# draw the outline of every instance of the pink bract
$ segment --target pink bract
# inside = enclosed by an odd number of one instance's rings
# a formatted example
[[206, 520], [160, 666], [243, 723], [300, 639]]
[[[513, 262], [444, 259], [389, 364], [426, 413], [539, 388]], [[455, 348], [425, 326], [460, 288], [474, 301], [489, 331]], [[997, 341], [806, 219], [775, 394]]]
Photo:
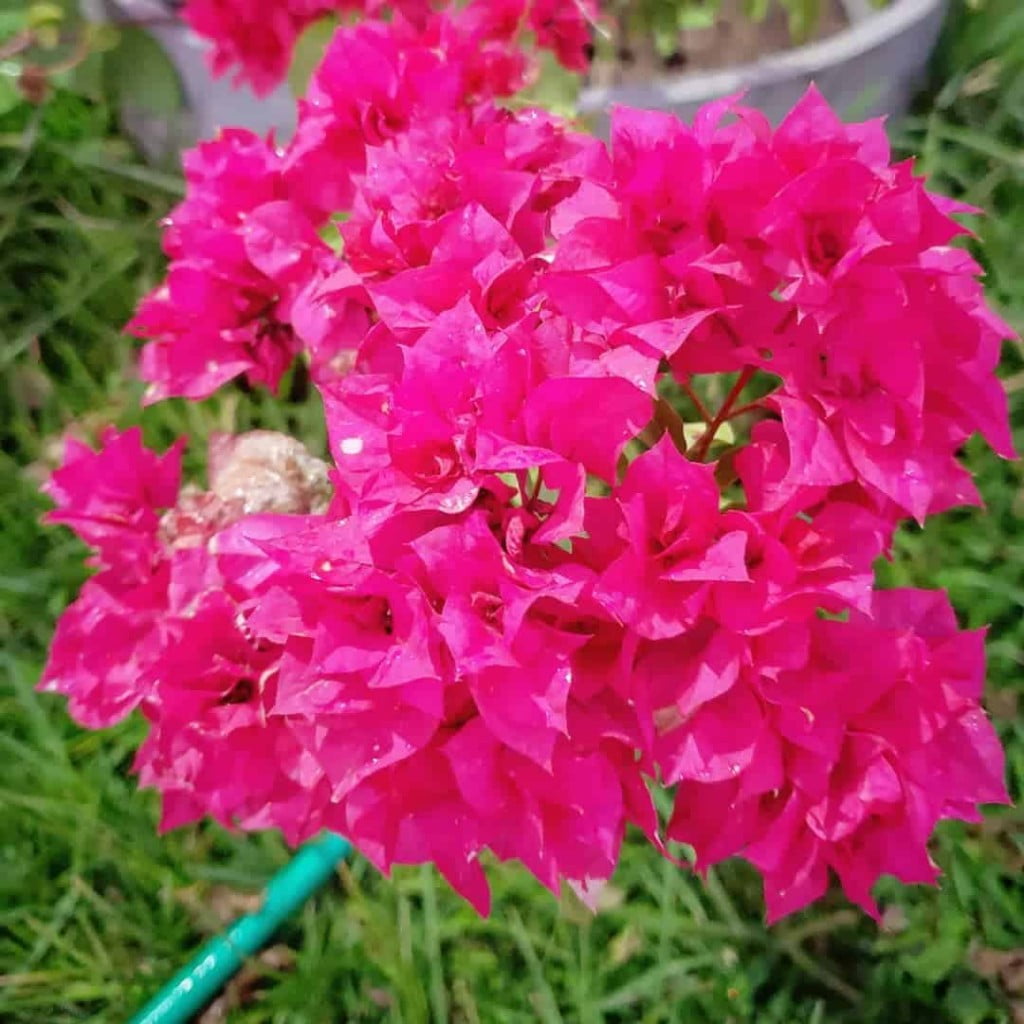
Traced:
[[[179, 488], [178, 450], [157, 457], [132, 433], [106, 435], [99, 453], [72, 442], [50, 485], [55, 513], [95, 549], [98, 572], [60, 622], [42, 686], [65, 693], [79, 722], [98, 728], [139, 707], [152, 726], [136, 762], [142, 783], [161, 790], [167, 828], [209, 815], [228, 826], [279, 829], [295, 843], [325, 827], [341, 830], [378, 867], [431, 861], [482, 912], [490, 905], [481, 854], [519, 860], [552, 891], [565, 879], [585, 893], [613, 872], [627, 826], [691, 845], [699, 869], [738, 854], [758, 867], [772, 920], [821, 896], [833, 874], [853, 901], [877, 916], [871, 888], [882, 873], [915, 883], [936, 879], [926, 844], [940, 819], [977, 820], [979, 804], [1006, 801], [1000, 745], [982, 708], [983, 634], [960, 631], [944, 593], [876, 589], [874, 567], [902, 522], [980, 500], [957, 452], [974, 432], [1012, 457], [1005, 400], [994, 373], [1006, 327], [985, 306], [974, 261], [951, 243], [964, 231], [905, 164], [892, 164], [881, 124], [843, 125], [812, 88], [778, 129], [734, 98], [708, 105], [689, 126], [665, 114], [617, 109], [609, 147], [546, 112], [498, 104], [530, 71], [515, 43], [522, 19], [572, 67], [580, 54], [589, 7], [515, 1], [444, 12], [408, 11], [339, 30], [315, 75], [287, 147], [232, 129], [187, 157], [188, 194], [167, 223], [168, 279], [143, 301], [132, 328], [150, 339], [141, 360], [151, 397], [205, 397], [237, 376], [273, 389], [296, 359], [323, 397], [330, 464], [266, 431], [212, 443], [209, 489]], [[672, 788], [671, 820], [659, 823], [650, 787]]]
[[[259, 95], [267, 93], [286, 79], [295, 44], [302, 31], [320, 19], [331, 16], [346, 20], [356, 15], [372, 19], [392, 18], [405, 20], [414, 32], [427, 31], [433, 12], [444, 4], [427, 0], [276, 0], [269, 6], [262, 0], [186, 0], [181, 15], [191, 29], [210, 43], [209, 64], [215, 76], [233, 72], [235, 84], [247, 84]], [[516, 49], [520, 35], [527, 26], [534, 34], [537, 45], [553, 52], [561, 64], [573, 71], [585, 70], [591, 25], [597, 20], [596, 0], [474, 0], [460, 16], [486, 52], [476, 58], [490, 66], [492, 75], [500, 66], [521, 67], [523, 59]]]

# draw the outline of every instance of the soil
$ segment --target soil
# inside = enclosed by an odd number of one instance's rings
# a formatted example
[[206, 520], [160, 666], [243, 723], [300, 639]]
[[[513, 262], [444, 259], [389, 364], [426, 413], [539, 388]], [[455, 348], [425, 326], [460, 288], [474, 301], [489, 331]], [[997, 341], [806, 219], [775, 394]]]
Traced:
[[786, 12], [779, 4], [773, 3], [769, 14], [759, 23], [744, 15], [742, 0], [723, 0], [716, 23], [710, 28], [680, 30], [678, 50], [666, 57], [656, 52], [652, 38], [629, 39], [620, 33], [596, 55], [589, 74], [590, 85], [605, 87], [646, 82], [652, 78], [686, 71], [722, 68], [752, 62], [763, 56], [829, 37], [850, 24], [841, 0], [822, 0], [820, 16], [814, 30], [807, 39], [795, 40], [790, 32]]

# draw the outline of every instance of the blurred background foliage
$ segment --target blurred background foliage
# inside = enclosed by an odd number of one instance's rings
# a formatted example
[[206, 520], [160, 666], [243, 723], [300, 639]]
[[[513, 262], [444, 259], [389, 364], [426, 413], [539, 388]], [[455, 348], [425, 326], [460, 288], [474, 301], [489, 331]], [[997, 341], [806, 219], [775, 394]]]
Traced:
[[[151, 445], [190, 435], [189, 471], [200, 472], [205, 438], [212, 430], [263, 426], [297, 432], [317, 448], [323, 445], [316, 402], [278, 402], [232, 389], [199, 405], [170, 401], [140, 413], [133, 344], [120, 330], [138, 298], [161, 274], [158, 222], [182, 190], [176, 175], [144, 166], [117, 129], [124, 94], [110, 68], [80, 82], [59, 73], [26, 95], [17, 58], [0, 57], [0, 791], [0, 1020], [14, 1024], [120, 1021], [181, 963], [195, 945], [245, 908], [288, 851], [275, 835], [237, 836], [206, 824], [158, 838], [155, 797], [137, 791], [129, 769], [142, 726], [135, 720], [103, 733], [83, 733], [68, 720], [62, 700], [33, 693], [53, 622], [84, 577], [83, 550], [66, 531], [39, 526], [47, 502], [37, 492], [67, 430], [91, 438], [101, 424], [141, 424]], [[946, 872], [938, 889], [879, 887], [886, 918], [881, 929], [835, 897], [771, 929], [764, 928], [758, 880], [743, 864], [728, 865], [702, 883], [662, 861], [644, 842], [629, 841], [601, 913], [591, 917], [569, 893], [557, 901], [515, 867], [495, 868], [493, 917], [481, 921], [428, 870], [403, 870], [387, 881], [357, 859], [293, 921], [202, 1019], [274, 1024], [337, 1022], [677, 1022], [1020, 1024], [1024, 1021], [1024, 818], [1019, 808], [994, 809], [983, 825], [942, 827], [933, 851]], [[954, 3], [927, 88], [914, 115], [892, 129], [898, 148], [916, 155], [937, 188], [985, 208], [970, 245], [986, 267], [992, 300], [1019, 330], [1024, 326], [1024, 7], [1017, 0]], [[1024, 655], [1024, 471], [972, 442], [966, 454], [989, 508], [954, 513], [902, 535], [894, 563], [879, 567], [885, 585], [948, 586], [965, 625], [991, 624], [989, 707], [1007, 747], [1009, 781], [1016, 800], [1024, 793], [1024, 727], [1020, 712]], [[1009, 341], [1003, 362], [1019, 450], [1024, 451], [1024, 360], [1019, 342]], [[0, 40], [17, 35], [25, 4], [0, 4]], [[120, 44], [108, 37], [99, 48], [105, 67]]]

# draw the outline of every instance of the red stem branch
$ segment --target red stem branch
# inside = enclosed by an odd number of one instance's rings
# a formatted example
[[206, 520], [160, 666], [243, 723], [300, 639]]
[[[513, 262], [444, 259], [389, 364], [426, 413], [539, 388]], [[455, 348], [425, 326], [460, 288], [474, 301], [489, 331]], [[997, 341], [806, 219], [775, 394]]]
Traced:
[[717, 431], [730, 417], [733, 407], [755, 372], [754, 368], [749, 366], [744, 368], [705, 432], [694, 447], [694, 459], [701, 462], [705, 457], [715, 437]]
[[764, 398], [760, 398], [752, 401], [730, 411], [728, 418], [730, 420], [734, 419], [744, 414], [756, 411], [764, 408]]
[[0, 60], [5, 60], [14, 56], [30, 48], [34, 41], [34, 37], [32, 33], [28, 31], [23, 31], [10, 38], [7, 42], [0, 46]]
[[706, 424], [710, 424], [713, 418], [710, 412], [698, 395], [688, 382], [682, 382], [681, 387], [694, 405], [700, 417]]

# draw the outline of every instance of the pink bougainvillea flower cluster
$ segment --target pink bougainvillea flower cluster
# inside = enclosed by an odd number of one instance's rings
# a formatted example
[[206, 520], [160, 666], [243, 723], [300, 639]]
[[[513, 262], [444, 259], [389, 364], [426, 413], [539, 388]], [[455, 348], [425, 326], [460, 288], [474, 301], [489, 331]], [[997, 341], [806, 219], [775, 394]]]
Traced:
[[[233, 71], [237, 84], [247, 83], [257, 94], [265, 94], [285, 80], [298, 36], [313, 23], [330, 15], [346, 19], [355, 14], [379, 20], [389, 16], [405, 23], [411, 32], [425, 30], [435, 9], [444, 5], [434, 0], [272, 0], [186, 0], [181, 16], [196, 33], [211, 43], [210, 66], [217, 76]], [[522, 66], [522, 55], [515, 46], [523, 32], [530, 31], [537, 45], [552, 52], [562, 65], [573, 71], [584, 71], [591, 26], [597, 18], [597, 0], [472, 0], [456, 17], [489, 52], [488, 59]]]
[[[139, 707], [153, 727], [137, 759], [142, 782], [162, 791], [167, 827], [208, 815], [239, 828], [279, 828], [295, 842], [325, 827], [345, 833], [375, 865], [432, 862], [482, 911], [489, 903], [480, 854], [519, 860], [549, 888], [568, 880], [585, 896], [613, 872], [626, 826], [691, 846], [699, 869], [738, 854], [761, 870], [771, 919], [814, 901], [836, 876], [851, 899], [874, 915], [873, 884], [883, 873], [914, 883], [936, 878], [926, 843], [941, 818], [977, 820], [979, 804], [1006, 800], [1000, 746], [982, 707], [983, 633], [961, 631], [942, 592], [875, 589], [873, 566], [901, 522], [979, 500], [956, 452], [975, 431], [1011, 456], [1005, 404], [994, 371], [1005, 328], [987, 309], [950, 202], [929, 194], [906, 164], [892, 164], [881, 124], [843, 125], [812, 89], [777, 130], [734, 99], [706, 106], [690, 127], [665, 114], [618, 109], [608, 147], [542, 111], [497, 106], [518, 73], [468, 29], [461, 15], [433, 15], [415, 34], [399, 19], [340, 29], [302, 102], [297, 137], [281, 151], [245, 132], [229, 131], [187, 158], [189, 193], [167, 226], [168, 280], [144, 301], [135, 325], [151, 339], [141, 362], [152, 396], [203, 397], [238, 375], [273, 388], [293, 357], [306, 364], [325, 405], [329, 464], [279, 434], [218, 438], [211, 449], [209, 490], [178, 489], [178, 450], [157, 457], [132, 434], [108, 434], [99, 453], [73, 443], [50, 486], [56, 513], [94, 548], [98, 572], [61, 620], [43, 685], [67, 694], [79, 721], [100, 727]], [[651, 790], [671, 792], [672, 816], [659, 821]]]

